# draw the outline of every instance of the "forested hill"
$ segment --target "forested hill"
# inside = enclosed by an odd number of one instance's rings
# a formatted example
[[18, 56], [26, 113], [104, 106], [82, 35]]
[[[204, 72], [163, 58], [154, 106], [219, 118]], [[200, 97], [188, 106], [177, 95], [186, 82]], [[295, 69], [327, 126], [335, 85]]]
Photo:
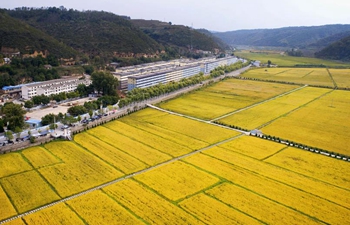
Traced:
[[265, 46], [283, 47], [296, 48], [303, 48], [312, 44], [320, 40], [343, 32], [350, 31], [350, 25], [326, 25], [322, 26], [302, 27], [288, 27], [276, 29], [266, 29], [246, 30], [230, 31], [228, 32], [214, 33], [214, 35], [220, 38], [228, 44], [233, 45]]
[[111, 13], [100, 11], [86, 11], [82, 12], [72, 9], [68, 10], [62, 7], [59, 8], [53, 7], [51, 8], [43, 8], [39, 9], [27, 8], [20, 8], [6, 12], [11, 16], [24, 21], [36, 28], [52, 36], [75, 49], [90, 55], [111, 55], [115, 52], [120, 53], [138, 53], [153, 54], [163, 49], [156, 41], [144, 34], [141, 30], [136, 27], [128, 20], [123, 17]]
[[341, 40], [334, 43], [323, 49], [315, 54], [316, 57], [321, 58], [336, 60], [349, 61], [350, 61], [350, 36], [347, 37], [342, 39]]
[[195, 30], [211, 38], [218, 44], [220, 48], [225, 49], [230, 49], [230, 46], [222, 40], [221, 39], [217, 37], [212, 33], [208, 30], [201, 28], [203, 29], [197, 29]]
[[73, 57], [77, 54], [77, 52], [63, 43], [61, 43], [54, 38], [39, 30], [17, 19], [13, 18], [8, 15], [2, 10], [0, 10], [0, 48], [5, 49], [11, 49], [20, 51], [23, 54], [32, 54], [34, 51], [41, 52], [49, 51], [47, 52], [58, 57], [68, 58]]
[[133, 24], [141, 29], [145, 33], [150, 37], [157, 41], [163, 45], [178, 48], [188, 49], [192, 46], [193, 49], [209, 51], [213, 51], [215, 49], [222, 49], [211, 37], [197, 31], [186, 26], [180, 25], [173, 25], [170, 23], [163, 22], [155, 20], [131, 20]]

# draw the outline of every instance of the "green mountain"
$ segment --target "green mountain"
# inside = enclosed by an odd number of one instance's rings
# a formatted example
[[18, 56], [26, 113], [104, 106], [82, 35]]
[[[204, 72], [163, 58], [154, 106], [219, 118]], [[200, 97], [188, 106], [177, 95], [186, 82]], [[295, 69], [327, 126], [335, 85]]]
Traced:
[[317, 58], [322, 58], [335, 60], [350, 61], [350, 36], [344, 38], [339, 41], [333, 43], [327, 47], [318, 52], [314, 53]]
[[131, 22], [149, 36], [161, 44], [167, 46], [184, 49], [189, 49], [191, 48], [197, 50], [212, 51], [215, 49], [223, 49], [211, 37], [186, 26], [180, 25], [173, 25], [170, 23], [163, 22], [155, 20], [143, 20], [139, 19], [137, 20], [131, 20]]
[[316, 48], [321, 49], [326, 47], [337, 41], [339, 41], [344, 38], [350, 36], [350, 31], [345, 31], [347, 32], [338, 33], [334, 35], [330, 36], [326, 38], [321, 39], [318, 41], [308, 46], [308, 47], [312, 48]]
[[91, 55], [100, 55], [110, 57], [115, 53], [138, 53], [153, 54], [162, 49], [158, 43], [146, 35], [129, 21], [123, 17], [111, 13], [100, 11], [86, 11], [82, 12], [72, 9], [68, 10], [63, 7], [58, 8], [54, 7], [43, 9], [21, 8], [8, 11], [9, 15], [24, 21], [36, 28], [54, 37], [58, 40], [79, 51]]
[[5, 49], [16, 49], [22, 53], [20, 54], [29, 54], [35, 51], [39, 52], [41, 51], [43, 52], [48, 51], [52, 55], [59, 57], [67, 58], [74, 57], [77, 53], [75, 50], [60, 42], [43, 32], [17, 19], [13, 18], [8, 15], [2, 10], [0, 10], [0, 48]]
[[203, 29], [195, 29], [199, 32], [206, 35], [207, 36], [214, 40], [218, 45], [221, 49], [230, 49], [230, 46], [223, 41], [219, 38], [214, 35], [213, 33], [208, 30], [201, 28]]
[[298, 48], [304, 48], [322, 39], [341, 33], [345, 32], [350, 31], [350, 25], [326, 25], [322, 26], [302, 27], [288, 27], [276, 29], [266, 29], [246, 30], [230, 31], [228, 32], [214, 33], [214, 35], [220, 38], [228, 44], [231, 45], [267, 46], [279, 47]]

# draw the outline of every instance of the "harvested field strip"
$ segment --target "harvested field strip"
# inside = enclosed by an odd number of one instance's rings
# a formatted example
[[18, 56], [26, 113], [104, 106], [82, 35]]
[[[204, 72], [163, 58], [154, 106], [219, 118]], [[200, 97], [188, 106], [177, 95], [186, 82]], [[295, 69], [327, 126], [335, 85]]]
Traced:
[[88, 131], [89, 134], [93, 135], [103, 141], [116, 148], [117, 149], [122, 151], [132, 156], [148, 165], [152, 166], [159, 163], [166, 161], [172, 158], [172, 157], [157, 150], [141, 143], [126, 136], [120, 134], [102, 126], [100, 126], [95, 128]]
[[62, 161], [50, 153], [45, 149], [41, 147], [32, 147], [22, 151], [22, 155], [30, 162], [32, 166], [36, 169], [59, 163], [62, 163]]
[[175, 143], [171, 141], [155, 135], [145, 132], [127, 124], [119, 121], [114, 121], [104, 125], [105, 127], [110, 129], [116, 132], [131, 138], [144, 144], [149, 146], [162, 152], [170, 155], [174, 157], [178, 156], [183, 155], [192, 151], [194, 150], [185, 146]]
[[327, 89], [313, 88], [304, 88], [300, 90], [276, 99], [241, 112], [235, 114], [220, 120], [219, 121], [223, 123], [237, 126], [245, 128], [252, 130], [280, 117], [285, 114], [298, 108], [331, 91]]
[[1, 179], [0, 181], [4, 189], [20, 214], [21, 213], [32, 209], [49, 203], [59, 199], [60, 198], [51, 188], [41, 177], [36, 171], [30, 171]]
[[349, 178], [350, 170], [349, 163], [339, 160], [333, 160], [328, 157], [323, 157], [319, 155], [306, 151], [301, 151], [298, 149], [293, 148], [289, 148], [281, 152], [266, 160], [266, 162], [276, 165], [280, 167], [306, 175], [310, 177], [330, 183], [348, 190], [350, 195], [350, 176]]
[[128, 179], [112, 185], [105, 188], [103, 190], [120, 204], [129, 209], [134, 213], [145, 220], [147, 223], [154, 224], [172, 224], [175, 220], [177, 224], [203, 224], [203, 223], [191, 215], [187, 213], [173, 204], [160, 197], [146, 188], [131, 179]]
[[23, 219], [26, 223], [27, 224], [46, 225], [48, 224], [53, 225], [68, 224], [81, 225], [86, 224], [64, 203], [60, 203], [55, 205], [29, 215], [23, 217]]
[[[262, 129], [263, 133], [300, 143], [310, 146], [321, 148], [333, 152], [350, 155], [348, 144], [350, 129], [349, 111], [350, 99], [349, 91], [342, 91], [336, 90], [322, 97], [285, 117], [282, 117], [276, 120]], [[281, 127], [288, 127], [288, 129], [281, 129]]]
[[212, 176], [189, 165], [182, 162], [173, 162], [173, 163], [165, 165], [156, 169], [139, 175], [134, 178], [151, 188], [155, 190], [156, 192], [172, 201], [176, 201], [201, 190], [220, 181], [217, 178]]
[[320, 222], [312, 219], [309, 217], [294, 210], [270, 200], [252, 192], [238, 186], [229, 183], [225, 183], [205, 192], [207, 194], [223, 202], [228, 205], [254, 217], [267, 224], [319, 224]]
[[[343, 188], [335, 186], [333, 183], [327, 183], [311, 177], [301, 174], [296, 173], [292, 171], [267, 163], [251, 158], [247, 157], [219, 147], [215, 147], [205, 151], [203, 153], [210, 156], [245, 169], [253, 173], [259, 174], [262, 176], [270, 178], [295, 188], [321, 197], [350, 209], [350, 196], [349, 191]], [[333, 159], [318, 155], [314, 155], [316, 156], [330, 160], [331, 163], [335, 160]], [[339, 171], [340, 173], [348, 171], [345, 169], [343, 171]], [[347, 176], [345, 175], [339, 174], [340, 177]], [[339, 196], [344, 196], [340, 199]], [[344, 181], [343, 187], [346, 183]], [[328, 176], [331, 178], [333, 176]]]
[[159, 104], [159, 107], [172, 111], [198, 118], [210, 120], [248, 106], [288, 91], [293, 89], [297, 86], [281, 84], [275, 84], [264, 82], [234, 79], [229, 79], [213, 85], [200, 90], [195, 91], [170, 101]]
[[50, 183], [63, 198], [83, 191], [115, 179], [124, 175], [124, 174], [115, 169], [110, 165], [81, 148], [77, 145], [71, 142], [61, 142], [57, 145], [56, 141], [45, 145], [46, 149], [66, 162], [65, 164], [59, 164], [42, 168], [38, 170]]
[[20, 153], [10, 153], [12, 154], [1, 155], [0, 166], [0, 178], [4, 178], [3, 177], [9, 176], [27, 171], [29, 171], [33, 169], [28, 162], [25, 161], [25, 160]]
[[123, 207], [116, 202], [103, 192], [99, 191], [95, 191], [69, 201], [67, 203], [76, 213], [82, 217], [87, 224], [115, 224], [116, 222], [119, 224], [144, 224], [143, 222], [134, 216]]
[[100, 140], [85, 132], [79, 134], [74, 137], [75, 142], [76, 142], [82, 146], [87, 149], [95, 155], [124, 173], [127, 174], [140, 170], [147, 167], [147, 165], [141, 162], [141, 161], [134, 157], [121, 151], [113, 146], [110, 145]]
[[250, 216], [245, 214], [218, 201], [202, 193], [201, 193], [183, 201], [179, 204], [182, 208], [191, 213], [204, 222], [208, 224], [260, 224], [262, 223], [255, 219]]
[[1, 206], [0, 220], [2, 220], [8, 218], [17, 214], [16, 210], [15, 209], [9, 199], [7, 195], [3, 189], [1, 185], [0, 186], [0, 208]]
[[251, 191], [263, 197], [267, 198], [280, 204], [295, 210], [312, 218], [316, 218], [321, 221], [331, 224], [345, 224], [350, 223], [350, 218], [348, 217], [350, 210], [313, 195], [288, 186], [254, 173], [218, 160], [202, 154], [197, 154], [187, 158], [185, 161], [224, 178], [243, 188]]

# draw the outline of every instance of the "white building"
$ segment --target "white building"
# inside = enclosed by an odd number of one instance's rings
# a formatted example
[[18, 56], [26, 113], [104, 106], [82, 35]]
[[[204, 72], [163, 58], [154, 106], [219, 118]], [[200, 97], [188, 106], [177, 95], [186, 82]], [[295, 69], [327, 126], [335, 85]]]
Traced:
[[62, 92], [74, 92], [79, 84], [83, 84], [87, 86], [91, 84], [93, 82], [89, 79], [83, 79], [82, 80], [80, 76], [78, 77], [71, 77], [62, 79], [50, 80], [51, 81], [38, 82], [26, 84], [21, 87], [22, 97], [22, 98], [26, 99], [30, 99], [35, 96], [40, 95], [50, 96], [50, 95], [54, 94], [58, 94]]

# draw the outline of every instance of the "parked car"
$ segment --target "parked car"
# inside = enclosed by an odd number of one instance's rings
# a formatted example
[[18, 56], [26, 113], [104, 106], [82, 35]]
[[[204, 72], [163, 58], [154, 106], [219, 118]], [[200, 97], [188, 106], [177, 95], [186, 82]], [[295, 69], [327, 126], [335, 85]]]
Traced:
[[69, 128], [69, 126], [67, 125], [65, 125], [61, 127], [61, 131], [62, 130]]

